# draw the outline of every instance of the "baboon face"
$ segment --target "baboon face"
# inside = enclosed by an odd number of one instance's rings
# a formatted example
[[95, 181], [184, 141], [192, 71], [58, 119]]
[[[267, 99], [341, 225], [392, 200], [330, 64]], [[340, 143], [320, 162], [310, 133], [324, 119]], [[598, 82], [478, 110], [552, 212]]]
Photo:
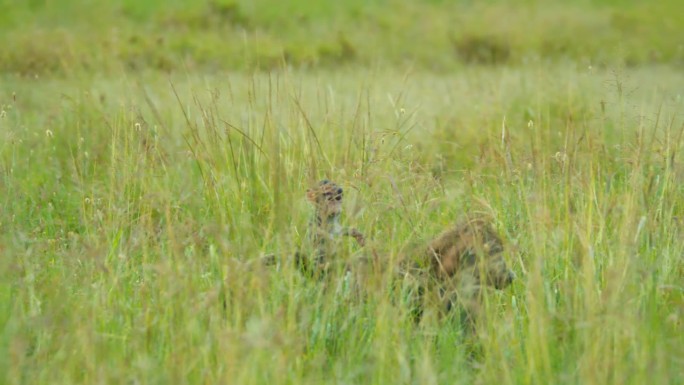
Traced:
[[503, 289], [509, 286], [515, 278], [515, 274], [508, 266], [501, 252], [495, 253], [489, 253], [484, 250], [469, 249], [461, 250], [455, 248], [442, 255], [443, 262], [439, 270], [441, 275], [449, 277], [454, 276], [472, 275], [476, 283], [498, 289]]
[[480, 277], [484, 277], [486, 286], [492, 286], [497, 289], [503, 289], [509, 286], [515, 278], [515, 273], [509, 269], [502, 255], [499, 254], [495, 256], [490, 256], [482, 263], [480, 267], [482, 270], [478, 271]]
[[342, 207], [343, 189], [333, 182], [326, 180], [321, 180], [316, 187], [307, 190], [307, 199], [315, 205], [317, 213], [321, 219], [324, 219], [337, 216], [341, 213]]
[[431, 243], [429, 251], [433, 259], [433, 264], [439, 275], [445, 278], [457, 276], [471, 275], [476, 284], [502, 289], [510, 285], [515, 278], [515, 274], [508, 266], [503, 256], [503, 244], [501, 240], [491, 227], [484, 221], [472, 221], [444, 232]]
[[[476, 251], [479, 257], [467, 262], [474, 266], [476, 275], [479, 281], [487, 286], [493, 287], [497, 289], [503, 289], [509, 286], [515, 278], [514, 272], [510, 270], [503, 256], [503, 246], [501, 240], [494, 233], [485, 233], [482, 237], [482, 248]], [[486, 282], [481, 282], [482, 278]]]

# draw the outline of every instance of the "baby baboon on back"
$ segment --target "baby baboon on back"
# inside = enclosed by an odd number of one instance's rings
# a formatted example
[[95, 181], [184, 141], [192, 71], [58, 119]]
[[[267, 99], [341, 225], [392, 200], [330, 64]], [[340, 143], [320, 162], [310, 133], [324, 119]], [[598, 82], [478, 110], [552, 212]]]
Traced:
[[465, 315], [471, 324], [477, 314], [479, 306], [479, 296], [483, 288], [489, 287], [503, 289], [510, 285], [516, 276], [508, 267], [503, 257], [503, 242], [485, 218], [476, 218], [466, 220], [448, 229], [433, 239], [419, 255], [417, 260], [411, 261], [409, 269], [401, 269], [404, 276], [412, 280], [415, 288], [412, 312], [417, 321], [421, 318], [425, 293], [436, 291], [447, 312], [455, 306], [465, 311]]
[[334, 182], [324, 179], [314, 187], [307, 190], [306, 194], [307, 198], [314, 206], [315, 212], [309, 226], [307, 237], [314, 255], [308, 256], [300, 252], [295, 253], [295, 263], [299, 270], [308, 275], [319, 275], [326, 272], [333, 261], [336, 246], [335, 241], [341, 236], [349, 236], [354, 238], [361, 247], [365, 245], [365, 236], [355, 228], [341, 227], [340, 218], [342, 210], [343, 189]]

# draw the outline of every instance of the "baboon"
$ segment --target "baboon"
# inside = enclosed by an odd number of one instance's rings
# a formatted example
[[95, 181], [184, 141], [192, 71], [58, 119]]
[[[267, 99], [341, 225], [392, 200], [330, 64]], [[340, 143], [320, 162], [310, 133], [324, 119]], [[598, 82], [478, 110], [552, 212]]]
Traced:
[[463, 311], [463, 315], [470, 326], [475, 322], [479, 308], [481, 291], [488, 287], [503, 289], [510, 285], [515, 278], [515, 274], [508, 267], [503, 257], [503, 241], [485, 218], [479, 217], [465, 220], [444, 231], [431, 241], [412, 259], [403, 261], [399, 270], [410, 289], [412, 314], [414, 320], [419, 321], [423, 313], [423, 304], [428, 293], [436, 294], [446, 313], [456, 307]]
[[[317, 183], [314, 187], [307, 189], [306, 194], [307, 199], [314, 207], [314, 214], [309, 224], [306, 239], [306, 244], [292, 255], [286, 255], [279, 258], [276, 254], [270, 253], [246, 262], [237, 262], [241, 268], [272, 267], [284, 263], [291, 263], [304, 275], [311, 278], [323, 278], [336, 263], [348, 272], [351, 270], [351, 264], [346, 261], [335, 261], [337, 243], [342, 236], [353, 237], [359, 245], [363, 247], [366, 241], [363, 233], [352, 227], [343, 227], [340, 223], [343, 199], [343, 188], [333, 182], [325, 179]], [[222, 300], [224, 311], [227, 307], [225, 296]]]
[[344, 236], [353, 237], [361, 247], [365, 245], [365, 236], [355, 228], [341, 227], [340, 220], [342, 210], [343, 188], [331, 181], [323, 179], [316, 186], [307, 190], [306, 195], [308, 201], [314, 205], [314, 215], [310, 222], [307, 237], [310, 246], [314, 253], [309, 256], [299, 251], [295, 253], [295, 264], [300, 271], [307, 275], [320, 275], [325, 273], [334, 261], [336, 242], [339, 237]]
[[487, 220], [483, 218], [467, 220], [445, 231], [429, 243], [427, 250], [427, 254], [431, 262], [431, 270], [441, 279], [451, 278], [465, 271], [469, 272], [473, 269], [475, 281], [479, 284], [493, 287], [497, 289], [502, 289], [510, 285], [515, 277], [514, 273], [508, 268], [502, 255], [503, 251], [503, 242]]
[[[447, 313], [454, 308], [461, 309], [471, 325], [477, 316], [480, 302], [480, 293], [486, 288], [504, 289], [510, 285], [515, 277], [503, 258], [504, 244], [488, 219], [480, 216], [463, 220], [444, 231], [420, 249], [408, 260], [403, 261], [399, 270], [405, 280], [411, 282], [415, 289], [413, 315], [420, 319], [425, 295], [431, 292], [436, 293], [444, 309]], [[326, 273], [335, 261], [336, 242], [342, 236], [352, 236], [360, 246], [365, 246], [365, 236], [355, 228], [341, 227], [340, 222], [344, 189], [332, 181], [322, 180], [314, 187], [307, 190], [306, 194], [308, 201], [314, 205], [314, 215], [310, 223], [307, 238], [313, 252], [309, 256], [299, 251], [295, 255], [295, 265], [304, 275], [320, 277]], [[380, 259], [372, 249], [372, 257], [362, 257], [352, 265], [345, 265], [345, 270], [364, 269]]]
[[[489, 221], [484, 216], [465, 219], [444, 231], [425, 245], [400, 258], [399, 268], [394, 270], [399, 272], [404, 288], [408, 288], [411, 311], [415, 321], [421, 320], [426, 299], [436, 297], [446, 314], [454, 308], [461, 309], [469, 326], [473, 325], [478, 313], [481, 292], [487, 288], [503, 289], [509, 286], [515, 278], [515, 274], [508, 267], [503, 257], [504, 244]], [[335, 257], [338, 240], [344, 236], [353, 237], [361, 247], [366, 243], [365, 235], [355, 228], [341, 226], [340, 219], [342, 211], [343, 189], [334, 182], [324, 179], [306, 191], [307, 200], [314, 206], [314, 214], [310, 222], [306, 239], [308, 245], [294, 254], [294, 264], [299, 271], [309, 277], [323, 277], [337, 261]], [[363, 257], [351, 264], [347, 263], [341, 264], [348, 272], [358, 268], [362, 270], [379, 261], [381, 270], [388, 268], [372, 249], [372, 258]], [[276, 263], [273, 255], [267, 257], [267, 264]]]

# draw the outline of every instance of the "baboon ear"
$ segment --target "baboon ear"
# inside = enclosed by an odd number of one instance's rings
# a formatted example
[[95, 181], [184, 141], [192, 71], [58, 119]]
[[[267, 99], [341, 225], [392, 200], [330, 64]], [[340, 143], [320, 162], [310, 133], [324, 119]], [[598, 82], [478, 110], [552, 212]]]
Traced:
[[311, 202], [316, 202], [316, 191], [312, 189], [307, 189], [306, 194], [307, 200], [309, 200]]

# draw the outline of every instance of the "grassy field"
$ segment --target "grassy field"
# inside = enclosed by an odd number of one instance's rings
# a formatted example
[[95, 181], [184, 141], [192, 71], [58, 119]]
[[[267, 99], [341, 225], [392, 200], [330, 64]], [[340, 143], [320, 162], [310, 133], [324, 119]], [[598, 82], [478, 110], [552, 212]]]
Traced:
[[[83, 0], [0, 2], [0, 31], [4, 37], [0, 54], [0, 283], [0, 383], [259, 384], [684, 384], [684, 77], [684, 42], [677, 34], [684, 22], [684, 7], [675, 1], [490, 2], [487, 7], [466, 1], [318, 1], [288, 0], [92, 2]], [[345, 186], [344, 222], [363, 230], [370, 239], [366, 249], [346, 242], [338, 257], [345, 260], [375, 250], [390, 267], [402, 250], [425, 241], [467, 213], [489, 214], [507, 244], [506, 259], [519, 278], [507, 290], [487, 292], [476, 333], [465, 334], [458, 320], [430, 307], [418, 326], [410, 319], [410, 310], [393, 292], [389, 274], [378, 270], [359, 299], [340, 276], [325, 288], [285, 264], [273, 269], [249, 262], [271, 252], [284, 259], [302, 244], [311, 210], [304, 197], [305, 188], [325, 176]]]

